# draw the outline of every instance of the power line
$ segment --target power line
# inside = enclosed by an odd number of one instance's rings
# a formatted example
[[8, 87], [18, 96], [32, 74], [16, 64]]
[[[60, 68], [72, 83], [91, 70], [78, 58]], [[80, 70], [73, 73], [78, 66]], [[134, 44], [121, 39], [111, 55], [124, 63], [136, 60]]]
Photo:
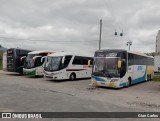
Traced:
[[21, 40], [34, 41], [41, 41], [54, 42], [90, 42], [97, 41], [99, 40], [94, 40], [82, 41], [78, 40], [80, 41], [70, 41], [72, 40], [66, 41], [61, 41], [49, 40], [45, 40], [31, 39], [26, 39], [18, 38], [4, 37], [0, 36], [0, 39], [4, 39], [15, 40]]

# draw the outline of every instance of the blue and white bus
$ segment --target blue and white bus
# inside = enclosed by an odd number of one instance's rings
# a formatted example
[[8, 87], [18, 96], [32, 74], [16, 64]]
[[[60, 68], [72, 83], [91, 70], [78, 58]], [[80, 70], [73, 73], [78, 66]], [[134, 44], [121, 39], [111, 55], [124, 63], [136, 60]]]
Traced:
[[144, 54], [137, 53], [119, 49], [109, 49], [107, 50], [100, 50], [95, 52], [94, 59], [93, 69], [92, 76], [92, 85], [99, 86], [111, 87], [115, 88], [119, 88], [127, 86], [128, 87], [132, 85], [143, 81], [147, 81], [153, 79], [154, 73], [154, 58], [146, 55]]

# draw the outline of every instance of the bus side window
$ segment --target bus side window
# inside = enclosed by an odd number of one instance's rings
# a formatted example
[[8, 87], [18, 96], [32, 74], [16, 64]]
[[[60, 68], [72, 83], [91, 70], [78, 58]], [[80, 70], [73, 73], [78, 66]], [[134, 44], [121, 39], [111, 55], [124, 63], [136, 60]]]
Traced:
[[86, 57], [82, 57], [82, 61], [81, 59], [82, 63], [82, 65], [88, 65], [88, 60], [90, 60]]
[[65, 56], [64, 64], [64, 68], [66, 68], [68, 65], [72, 57], [73, 56]]
[[39, 58], [36, 58], [35, 65], [37, 67], [42, 65], [43, 63], [41, 61], [41, 57], [37, 57]]
[[93, 58], [90, 58], [91, 62], [90, 60], [90, 65], [93, 65]]
[[73, 61], [72, 64], [75, 65], [82, 65], [81, 58], [79, 56], [75, 56]]

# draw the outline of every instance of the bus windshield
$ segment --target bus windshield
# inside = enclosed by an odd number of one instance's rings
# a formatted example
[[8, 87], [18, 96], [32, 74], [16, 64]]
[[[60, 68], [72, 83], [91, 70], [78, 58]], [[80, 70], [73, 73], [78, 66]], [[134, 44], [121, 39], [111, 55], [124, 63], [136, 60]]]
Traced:
[[[119, 77], [123, 77], [126, 72], [126, 68], [127, 64], [126, 65], [127, 61], [126, 63], [127, 58], [126, 58], [127, 56], [126, 51], [122, 51], [109, 50], [105, 51], [97, 52], [95, 54], [94, 60], [93, 73], [91, 73], [95, 76], [110, 77], [108, 78]], [[118, 60], [122, 61], [122, 63], [121, 68], [118, 68]]]
[[111, 78], [114, 77], [119, 77], [120, 75], [117, 67], [118, 59], [120, 58], [116, 57], [99, 57], [101, 58], [97, 57], [99, 58], [95, 58], [94, 63], [95, 61], [93, 72], [94, 75], [98, 76], [111, 77]]
[[35, 63], [33, 61], [33, 57], [39, 55], [37, 54], [28, 54], [24, 63], [24, 68], [31, 69], [29, 68], [34, 68], [35, 67]]
[[48, 56], [46, 61], [44, 65], [44, 70], [49, 71], [58, 71], [60, 68], [62, 57], [50, 57]]

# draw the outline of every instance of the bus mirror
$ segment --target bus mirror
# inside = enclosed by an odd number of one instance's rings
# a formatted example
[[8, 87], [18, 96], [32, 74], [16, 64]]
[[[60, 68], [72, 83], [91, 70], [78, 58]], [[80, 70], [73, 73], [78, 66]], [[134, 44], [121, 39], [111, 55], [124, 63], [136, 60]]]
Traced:
[[22, 56], [20, 59], [21, 62], [24, 62], [26, 58], [26, 56]]
[[41, 58], [41, 63], [44, 63], [47, 56], [45, 56]]
[[122, 66], [122, 61], [120, 60], [118, 60], [118, 68], [119, 70]]
[[88, 60], [88, 66], [92, 65], [91, 64], [91, 60]]
[[[35, 63], [37, 60], [41, 59], [41, 56], [34, 56], [32, 59], [33, 62]], [[40, 60], [40, 61], [41, 61], [42, 60]]]
[[62, 58], [62, 64], [64, 64], [65, 56]]

